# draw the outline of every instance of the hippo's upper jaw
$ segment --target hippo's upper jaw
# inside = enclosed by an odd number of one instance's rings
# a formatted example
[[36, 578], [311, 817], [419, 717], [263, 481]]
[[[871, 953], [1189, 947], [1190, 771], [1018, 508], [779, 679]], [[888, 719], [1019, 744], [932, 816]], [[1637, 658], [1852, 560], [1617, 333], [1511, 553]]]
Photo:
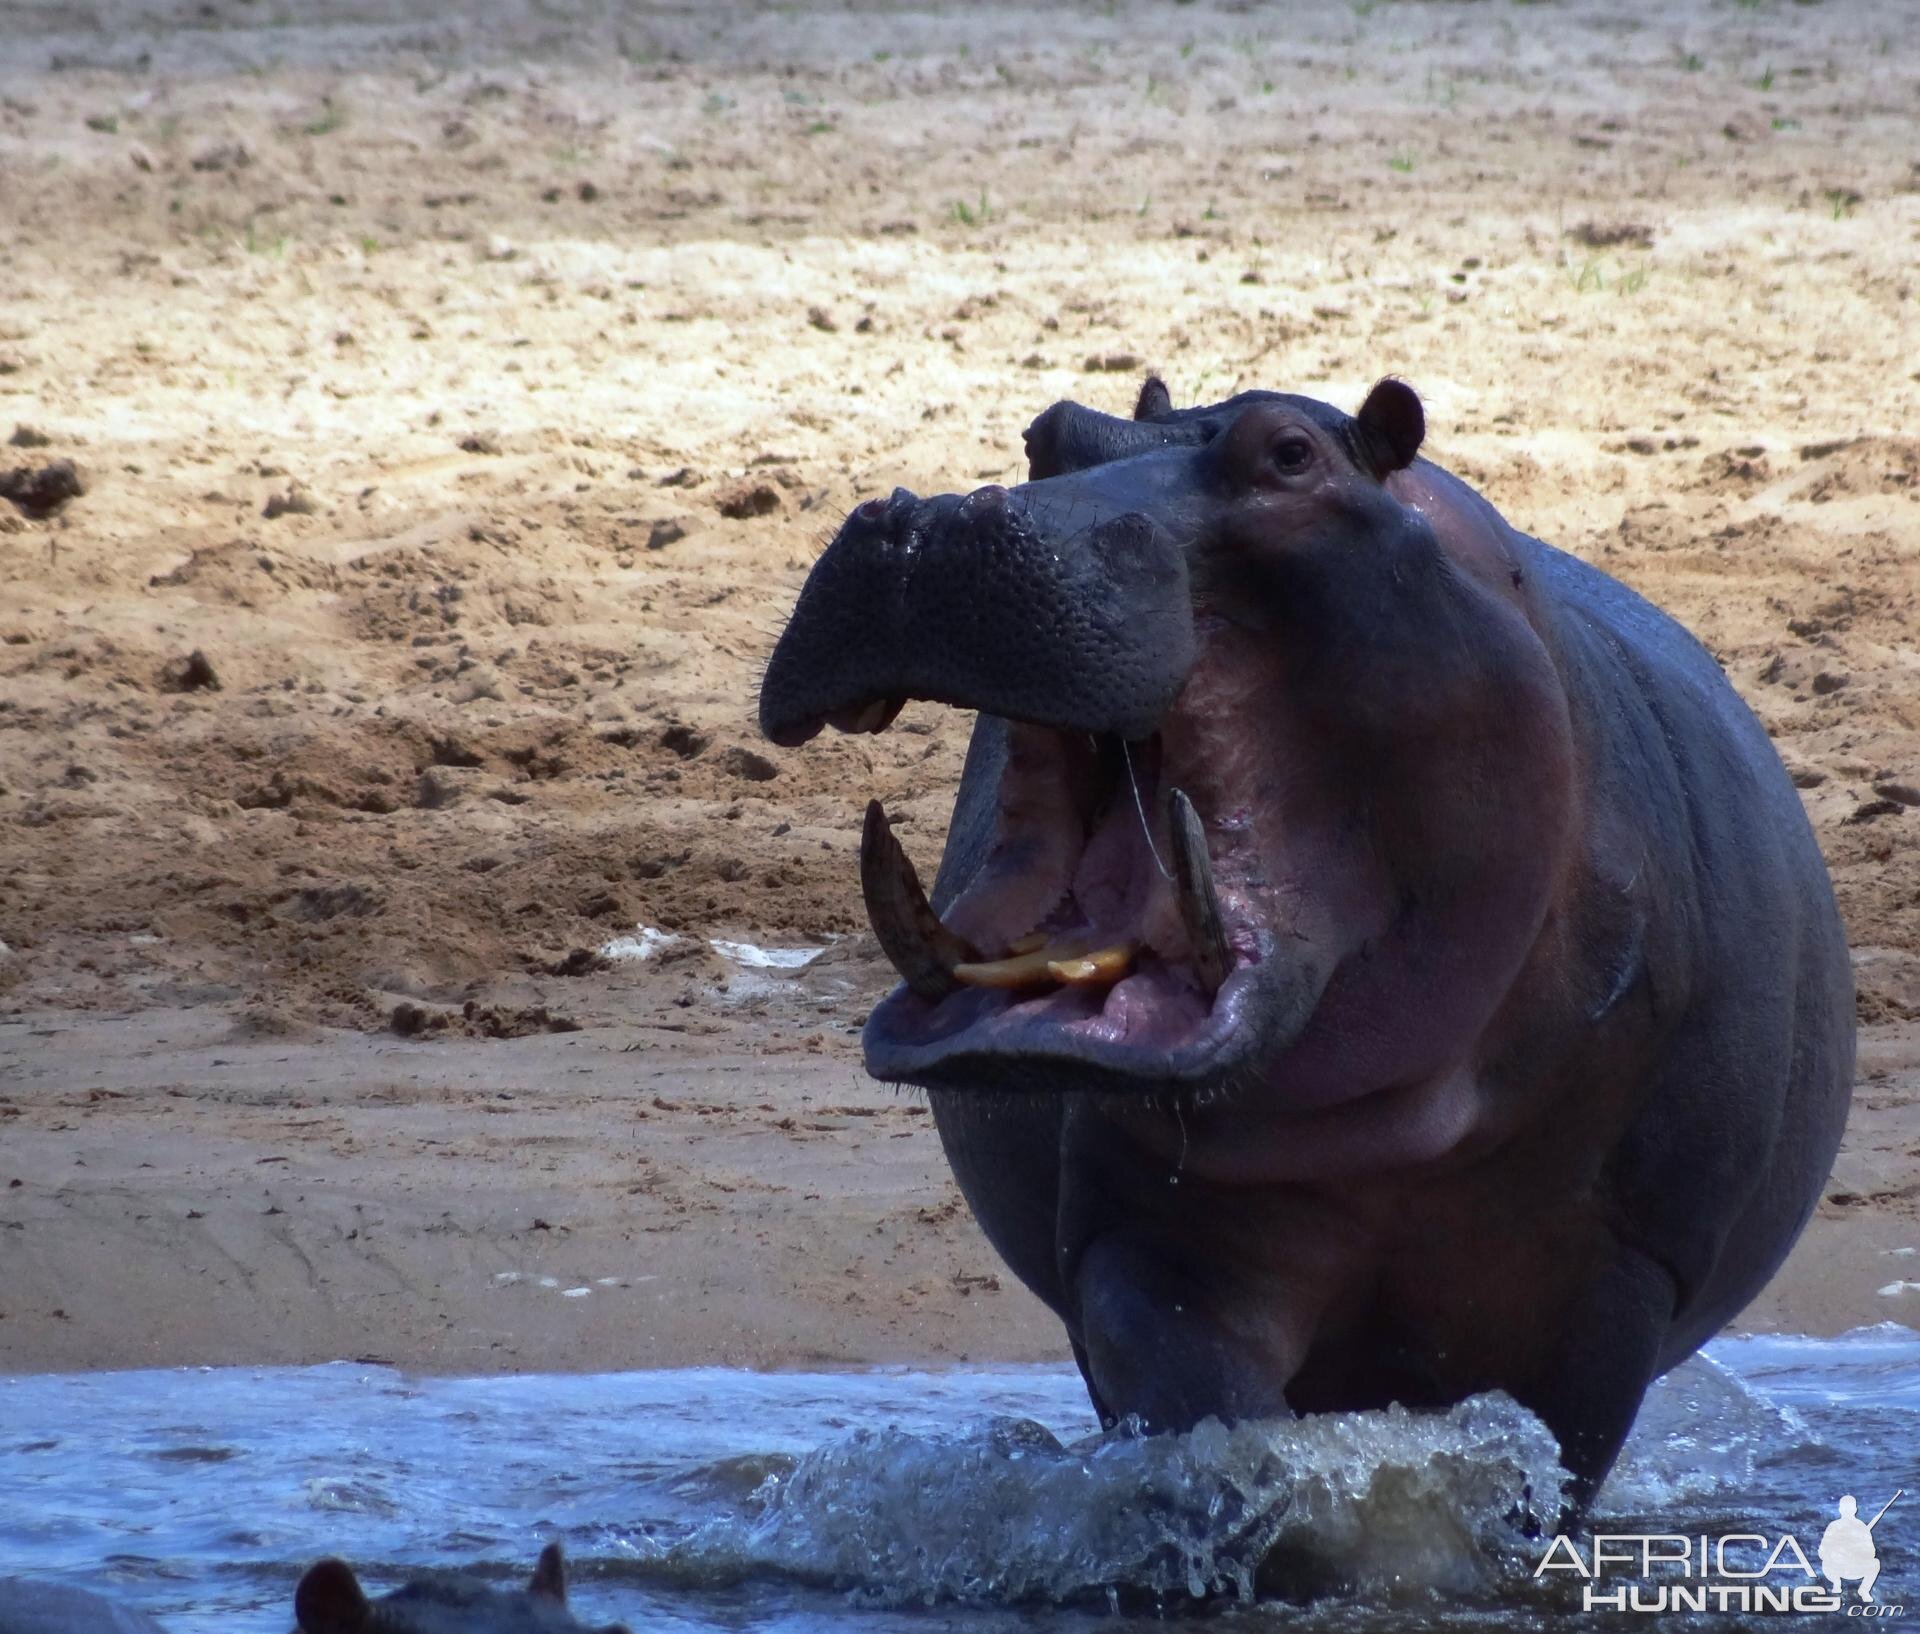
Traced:
[[[1312, 658], [1283, 627], [1335, 593], [1346, 602], [1411, 571], [1432, 540], [1384, 495], [1380, 478], [1410, 461], [1419, 440], [1418, 399], [1388, 382], [1355, 420], [1310, 400], [1261, 394], [1147, 423], [1115, 421], [1066, 404], [1049, 411], [1027, 433], [1034, 482], [924, 501], [902, 491], [858, 507], [813, 570], [769, 665], [761, 696], [762, 729], [777, 744], [802, 744], [822, 727], [883, 732], [910, 695], [977, 710], [1005, 725], [988, 843], [938, 917], [876, 801], [867, 814], [861, 876], [871, 924], [904, 981], [872, 1014], [864, 1038], [873, 1076], [928, 1086], [1193, 1093], [1262, 1075], [1312, 1015], [1338, 954], [1316, 931], [1344, 869], [1337, 815], [1316, 809], [1311, 769], [1284, 756], [1325, 728], [1300, 712], [1299, 666]], [[1353, 534], [1367, 537], [1374, 560], [1353, 569]], [[1332, 907], [1354, 909], [1364, 881]]]

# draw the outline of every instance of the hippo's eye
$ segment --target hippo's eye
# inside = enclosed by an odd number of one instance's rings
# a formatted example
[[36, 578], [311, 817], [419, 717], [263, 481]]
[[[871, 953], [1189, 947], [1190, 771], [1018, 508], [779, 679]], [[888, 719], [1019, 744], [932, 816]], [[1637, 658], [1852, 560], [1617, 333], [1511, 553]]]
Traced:
[[1312, 461], [1312, 447], [1304, 437], [1294, 435], [1280, 438], [1272, 447], [1271, 457], [1275, 466], [1283, 473], [1294, 474], [1304, 470]]

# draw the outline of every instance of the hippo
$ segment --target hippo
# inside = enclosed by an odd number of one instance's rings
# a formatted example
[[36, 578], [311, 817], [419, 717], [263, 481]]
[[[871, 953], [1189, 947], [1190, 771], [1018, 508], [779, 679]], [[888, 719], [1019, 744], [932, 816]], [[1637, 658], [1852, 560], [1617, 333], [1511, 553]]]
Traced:
[[18, 1577], [0, 1578], [0, 1634], [166, 1634], [161, 1624], [145, 1612], [118, 1603], [93, 1592], [68, 1585], [34, 1581]]
[[[336, 1558], [324, 1559], [307, 1570], [296, 1588], [295, 1607], [299, 1634], [564, 1634], [590, 1631], [568, 1608], [565, 1566], [561, 1547], [556, 1541], [543, 1548], [525, 1591], [501, 1591], [462, 1573], [421, 1577], [382, 1597], [369, 1600], [350, 1566]], [[630, 1634], [622, 1624], [607, 1624], [596, 1634]]]
[[865, 1066], [880, 1081], [925, 1089], [956, 1181], [991, 1245], [1062, 1322], [1099, 1418], [1176, 1431], [1204, 1420], [1446, 1404], [1505, 1390], [1558, 1437], [1572, 1508], [1585, 1505], [1615, 1458], [1647, 1388], [1739, 1313], [1778, 1267], [1819, 1198], [1849, 1109], [1854, 1010], [1849, 958], [1826, 869], [1791, 780], [1713, 657], [1675, 621], [1598, 569], [1517, 530], [1469, 485], [1420, 456], [1427, 415], [1413, 387], [1389, 377], [1351, 415], [1309, 397], [1258, 390], [1183, 410], [1150, 378], [1129, 420], [1061, 401], [1026, 429], [1027, 482], [926, 499], [902, 490], [857, 505], [812, 568], [764, 672], [758, 715], [766, 738], [792, 749], [822, 730], [884, 732], [909, 697], [977, 713], [930, 900], [880, 804], [867, 807], [859, 866], [873, 934], [902, 979], [864, 1024]]

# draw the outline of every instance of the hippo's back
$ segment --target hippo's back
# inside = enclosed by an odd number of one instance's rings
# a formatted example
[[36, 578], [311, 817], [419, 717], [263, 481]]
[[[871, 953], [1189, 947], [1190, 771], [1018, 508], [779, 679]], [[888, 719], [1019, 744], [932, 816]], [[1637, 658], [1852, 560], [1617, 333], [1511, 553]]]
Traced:
[[1669, 1007], [1673, 1030], [1660, 1075], [1613, 1166], [1623, 1216], [1674, 1271], [1683, 1299], [1664, 1365], [1676, 1364], [1740, 1310], [1771, 1277], [1819, 1199], [1845, 1124], [1854, 1073], [1854, 993], [1848, 951], [1828, 872], [1797, 792], [1765, 731], [1707, 650], [1677, 622], [1605, 572], [1531, 539], [1535, 573], [1555, 610], [1561, 665], [1596, 787], [1619, 824], [1642, 831], [1664, 943], [1682, 950], [1683, 970], [1653, 973], [1646, 1002]]

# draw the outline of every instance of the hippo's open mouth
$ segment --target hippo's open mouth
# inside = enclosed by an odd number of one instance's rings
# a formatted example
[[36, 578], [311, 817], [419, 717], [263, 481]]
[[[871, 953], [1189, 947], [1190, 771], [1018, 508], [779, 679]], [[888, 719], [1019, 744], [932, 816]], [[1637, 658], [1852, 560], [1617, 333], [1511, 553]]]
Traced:
[[1162, 733], [1139, 741], [1010, 723], [997, 844], [943, 923], [935, 915], [877, 800], [869, 805], [862, 845], [862, 885], [871, 924], [904, 983], [875, 1010], [865, 1035], [869, 1069], [882, 1079], [932, 1083], [949, 1076], [975, 1078], [985, 1066], [1004, 1082], [1013, 1062], [1043, 1066], [1051, 1088], [1074, 1066], [1107, 1081], [1115, 1073], [1168, 1088], [1221, 1082], [1256, 1048], [1258, 1029], [1247, 1025], [1272, 937], [1248, 909], [1250, 849], [1245, 811], [1214, 812], [1210, 825], [1183, 791], [1164, 784]]

